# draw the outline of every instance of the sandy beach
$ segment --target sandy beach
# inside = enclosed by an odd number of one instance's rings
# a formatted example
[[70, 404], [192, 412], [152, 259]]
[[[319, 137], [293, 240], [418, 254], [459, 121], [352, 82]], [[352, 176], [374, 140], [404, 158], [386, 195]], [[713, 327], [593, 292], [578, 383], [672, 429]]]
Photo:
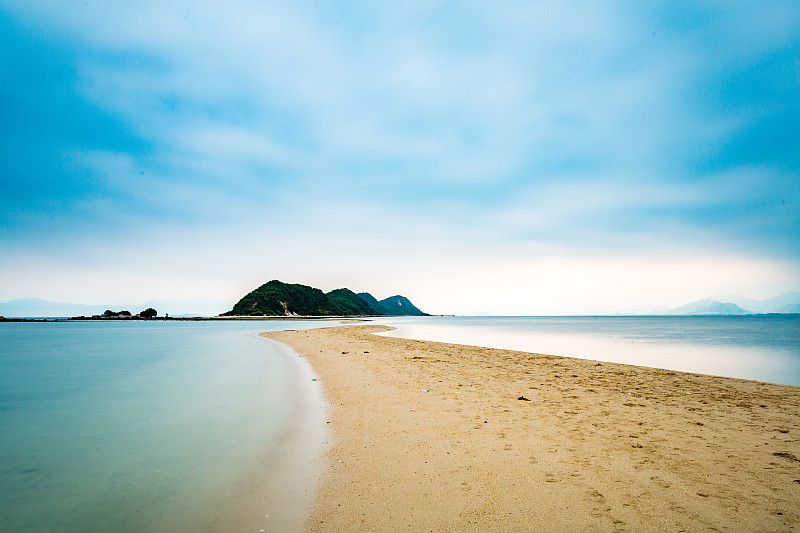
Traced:
[[335, 444], [327, 454], [320, 493], [306, 528], [310, 531], [787, 531], [800, 528], [800, 388], [749, 381], [561, 357], [378, 336], [372, 334], [388, 328], [381, 326], [353, 326], [302, 331], [275, 332], [262, 335], [289, 345], [313, 364], [332, 408], [328, 418]]

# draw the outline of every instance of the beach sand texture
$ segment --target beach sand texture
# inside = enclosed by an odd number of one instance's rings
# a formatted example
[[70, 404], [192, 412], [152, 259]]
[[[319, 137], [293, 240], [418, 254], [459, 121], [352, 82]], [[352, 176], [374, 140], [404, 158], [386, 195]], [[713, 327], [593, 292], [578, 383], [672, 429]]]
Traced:
[[329, 418], [336, 440], [328, 455], [319, 498], [307, 525], [309, 531], [784, 531], [800, 528], [800, 387], [795, 387], [547, 355], [378, 336], [372, 334], [389, 328], [381, 326], [353, 326], [262, 334], [286, 344], [308, 359], [319, 375], [332, 408]]

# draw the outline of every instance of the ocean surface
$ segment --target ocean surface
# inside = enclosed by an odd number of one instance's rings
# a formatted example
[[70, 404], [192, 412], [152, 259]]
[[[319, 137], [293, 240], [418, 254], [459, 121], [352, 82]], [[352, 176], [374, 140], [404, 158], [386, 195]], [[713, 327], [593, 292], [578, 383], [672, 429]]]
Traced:
[[800, 386], [800, 315], [755, 315], [751, 316], [723, 316], [547, 317], [404, 317], [377, 319], [376, 323], [394, 326], [397, 330], [385, 334], [392, 336], [517, 350], [723, 376]]
[[94, 322], [0, 323], [0, 532], [200, 531], [208, 521], [225, 512], [226, 502], [250, 473], [256, 470], [290, 421], [293, 396], [312, 379], [298, 377], [294, 352], [254, 335], [267, 330], [312, 328], [339, 324], [315, 321]]

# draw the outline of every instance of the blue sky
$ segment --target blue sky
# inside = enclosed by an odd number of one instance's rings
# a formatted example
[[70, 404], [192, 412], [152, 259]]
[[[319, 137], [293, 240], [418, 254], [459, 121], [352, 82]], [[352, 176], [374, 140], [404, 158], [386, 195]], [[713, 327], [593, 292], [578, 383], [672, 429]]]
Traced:
[[694, 299], [733, 293], [760, 299], [800, 288], [800, 9], [796, 2], [405, 2], [395, 6], [371, 2], [11, 1], [0, 6], [0, 301], [26, 296], [88, 303], [206, 298], [231, 301], [273, 277], [330, 289], [345, 286], [384, 297], [400, 292], [431, 313], [529, 314], [606, 312], [678, 305]]

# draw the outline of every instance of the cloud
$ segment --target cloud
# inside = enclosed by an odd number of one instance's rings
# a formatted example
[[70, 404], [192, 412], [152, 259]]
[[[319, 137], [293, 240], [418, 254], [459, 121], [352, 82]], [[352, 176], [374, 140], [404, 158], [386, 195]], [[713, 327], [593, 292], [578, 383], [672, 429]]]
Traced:
[[[684, 256], [710, 250], [723, 255], [797, 264], [798, 139], [797, 25], [800, 15], [790, 2], [730, 4], [712, 1], [671, 5], [502, 2], [490, 5], [475, 2], [332, 5], [308, 2], [7, 2], [2, 12], [3, 124], [4, 198], [0, 200], [0, 242], [4, 255], [30, 252], [75, 265], [104, 256], [179, 266], [182, 257], [221, 266], [218, 249], [236, 255], [252, 243], [266, 240], [287, 253], [252, 253], [266, 270], [334, 278], [314, 271], [361, 272], [364, 251], [355, 234], [372, 243], [387, 235], [393, 246], [373, 245], [370, 261], [383, 266], [429, 264], [443, 276], [478, 247], [520, 265], [556, 250], [567, 257], [632, 257], [669, 252]], [[231, 276], [256, 277], [258, 268], [238, 265]], [[329, 259], [323, 267], [314, 262], [313, 248]]]

